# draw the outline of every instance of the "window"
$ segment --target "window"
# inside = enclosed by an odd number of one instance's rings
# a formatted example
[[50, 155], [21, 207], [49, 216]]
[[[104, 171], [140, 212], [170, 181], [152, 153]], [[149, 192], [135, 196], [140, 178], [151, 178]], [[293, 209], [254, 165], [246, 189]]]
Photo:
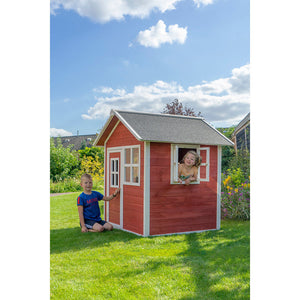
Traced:
[[200, 150], [200, 155], [202, 159], [202, 161], [199, 168], [200, 172], [200, 181], [209, 181], [209, 171], [210, 153], [210, 148], [208, 147], [201, 147]]
[[140, 148], [136, 146], [132, 147], [128, 147], [123, 151], [125, 151], [124, 155], [125, 159], [124, 166], [124, 183], [126, 184], [139, 185], [140, 183]]
[[198, 145], [188, 145], [172, 144], [171, 147], [171, 183], [174, 184], [178, 184], [178, 166], [182, 161], [184, 156], [187, 152], [192, 150], [193, 151], [197, 152], [202, 158], [202, 160], [201, 164], [198, 169], [198, 176], [197, 181], [196, 181], [191, 184], [199, 184], [201, 180], [202, 181], [209, 181], [209, 147], [205, 148], [202, 148]]
[[110, 186], [113, 187], [119, 187], [119, 160], [118, 158], [115, 158], [111, 159], [111, 177]]

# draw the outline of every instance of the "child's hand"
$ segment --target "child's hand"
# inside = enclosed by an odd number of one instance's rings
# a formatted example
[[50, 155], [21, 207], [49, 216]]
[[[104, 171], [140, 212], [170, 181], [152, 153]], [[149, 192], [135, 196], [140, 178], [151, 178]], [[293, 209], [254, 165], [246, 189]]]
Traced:
[[113, 194], [114, 197], [117, 196], [118, 193], [120, 193], [120, 188], [116, 189], [116, 190]]
[[86, 226], [82, 226], [81, 230], [84, 234], [84, 232], [88, 232], [88, 230]]
[[185, 181], [185, 185], [189, 185], [191, 181], [190, 179], [186, 179]]

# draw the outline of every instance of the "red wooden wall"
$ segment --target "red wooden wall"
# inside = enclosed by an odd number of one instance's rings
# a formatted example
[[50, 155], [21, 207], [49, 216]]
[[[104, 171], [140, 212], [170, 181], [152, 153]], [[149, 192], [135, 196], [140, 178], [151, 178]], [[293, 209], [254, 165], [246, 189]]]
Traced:
[[205, 146], [210, 148], [210, 178], [209, 182], [204, 182], [187, 186], [184, 185], [170, 184], [171, 145], [160, 143], [151, 143], [150, 148], [150, 162], [151, 166], [150, 171], [150, 235], [194, 231], [212, 229], [216, 229], [217, 203], [217, 146]]
[[[138, 186], [129, 185], [123, 184], [123, 228], [127, 230], [132, 231], [136, 233], [143, 234], [143, 211], [144, 179], [143, 177], [144, 173], [144, 143], [137, 140], [123, 124], [119, 123], [115, 129], [113, 133], [107, 142], [106, 148], [123, 146], [140, 145], [140, 185]], [[104, 156], [107, 157], [107, 151]], [[106, 168], [107, 171], [107, 165]]]

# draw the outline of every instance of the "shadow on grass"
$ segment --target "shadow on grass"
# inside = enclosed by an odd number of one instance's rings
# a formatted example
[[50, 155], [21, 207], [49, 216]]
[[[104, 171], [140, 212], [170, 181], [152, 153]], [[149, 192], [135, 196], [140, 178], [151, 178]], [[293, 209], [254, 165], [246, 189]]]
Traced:
[[225, 230], [206, 232], [200, 235], [197, 233], [186, 235], [185, 239], [188, 245], [188, 249], [182, 253], [184, 263], [190, 268], [192, 275], [191, 281], [193, 282], [194, 289], [190, 296], [182, 298], [187, 300], [196, 299], [214, 300], [217, 299], [250, 299], [250, 280], [249, 276], [250, 262], [249, 234], [242, 233], [238, 229], [226, 228]]
[[[95, 233], [81, 233], [80, 227], [51, 230], [50, 238], [51, 240], [51, 254], [76, 251], [84, 249], [91, 249], [120, 242], [128, 242], [138, 239], [145, 239], [145, 243], [141, 246], [147, 251], [139, 250], [139, 257], [131, 260], [120, 260], [118, 263], [124, 267], [111, 270], [111, 277], [120, 279], [120, 284], [124, 284], [124, 288], [131, 289], [130, 285], [126, 286], [128, 278], [136, 278], [137, 282], [152, 278], [151, 276], [161, 276], [158, 269], [162, 268], [178, 270], [185, 266], [189, 270], [190, 276], [190, 292], [187, 296], [173, 299], [184, 299], [188, 300], [197, 299], [211, 300], [226, 299], [232, 300], [237, 299], [242, 300], [250, 298], [249, 275], [250, 261], [249, 230], [246, 223], [232, 223], [228, 223], [218, 231], [210, 231], [198, 233], [185, 234], [183, 241], [174, 241], [170, 242], [170, 237], [154, 237], [144, 238], [134, 234], [115, 229], [111, 232]], [[149, 250], [155, 243], [155, 239], [163, 239], [158, 246], [165, 250], [164, 245], [168, 245], [176, 247], [175, 243], [186, 243], [186, 250], [172, 257], [161, 255], [156, 256], [149, 254]], [[163, 290], [167, 289], [168, 284], [173, 285], [172, 278], [166, 278], [157, 288]]]
[[82, 233], [80, 227], [71, 228], [55, 229], [50, 231], [50, 253], [53, 254], [61, 253], [71, 251], [75, 251], [84, 249], [88, 248], [89, 249], [97, 247], [102, 246], [115, 242], [125, 242], [133, 240], [140, 237], [133, 234], [116, 229], [112, 231], [106, 231], [99, 233], [91, 233], [93, 232]]

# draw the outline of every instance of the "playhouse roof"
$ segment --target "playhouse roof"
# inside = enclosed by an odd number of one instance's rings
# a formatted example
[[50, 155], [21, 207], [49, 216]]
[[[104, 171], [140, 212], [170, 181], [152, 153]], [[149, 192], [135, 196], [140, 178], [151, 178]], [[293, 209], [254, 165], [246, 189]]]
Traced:
[[217, 130], [209, 124], [202, 118], [197, 117], [176, 115], [147, 113], [130, 111], [112, 110], [110, 116], [94, 143], [95, 146], [104, 146], [104, 144], [109, 135], [118, 121], [122, 122], [127, 128], [138, 140], [143, 141], [189, 144], [225, 145], [233, 146], [233, 142], [228, 139]]

